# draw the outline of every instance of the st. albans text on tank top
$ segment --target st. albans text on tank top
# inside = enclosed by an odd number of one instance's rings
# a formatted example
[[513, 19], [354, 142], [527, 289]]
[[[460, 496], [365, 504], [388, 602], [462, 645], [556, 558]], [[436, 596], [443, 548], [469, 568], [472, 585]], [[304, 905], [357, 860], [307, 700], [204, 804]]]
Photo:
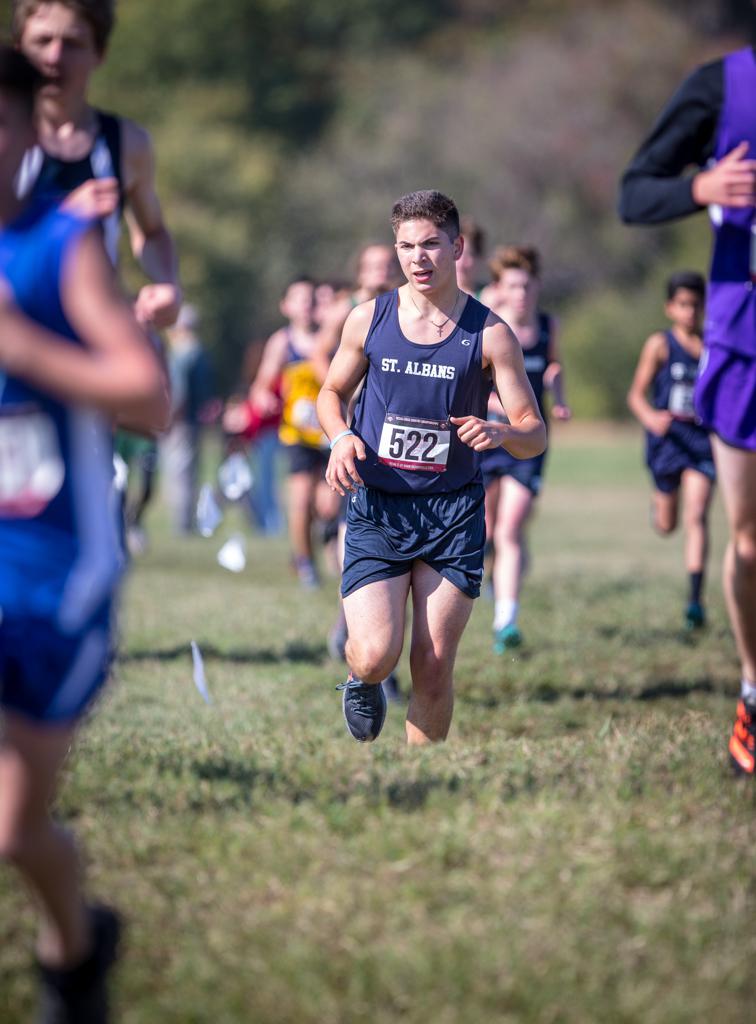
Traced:
[[[379, 462], [399, 469], [439, 473], [446, 471], [451, 441], [451, 431], [449, 422], [387, 413], [382, 429], [378, 453]], [[456, 372], [455, 366], [407, 359], [403, 368], [399, 359], [383, 357], [381, 361], [381, 370], [385, 373], [401, 373], [419, 378], [453, 380]]]

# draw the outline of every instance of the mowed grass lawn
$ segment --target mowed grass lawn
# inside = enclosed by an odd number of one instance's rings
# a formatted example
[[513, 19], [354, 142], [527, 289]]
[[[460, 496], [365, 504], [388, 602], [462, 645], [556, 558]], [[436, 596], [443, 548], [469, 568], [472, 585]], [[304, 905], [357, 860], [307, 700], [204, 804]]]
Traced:
[[[661, 541], [648, 528], [648, 490], [636, 431], [571, 425], [557, 431], [543, 498], [531, 532], [533, 559], [520, 618], [527, 644], [516, 657], [491, 654], [491, 602], [479, 600], [458, 658], [456, 714], [449, 743], [422, 751], [404, 748], [402, 709], [393, 705], [379, 743], [361, 747], [347, 736], [335, 687], [345, 672], [326, 655], [325, 636], [335, 608], [336, 581], [314, 594], [300, 591], [289, 574], [285, 542], [250, 538], [248, 570], [234, 577], [214, 563], [223, 536], [242, 525], [235, 509], [213, 540], [174, 540], [159, 508], [152, 515], [152, 549], [137, 565], [128, 586], [117, 677], [68, 768], [60, 813], [74, 824], [86, 847], [91, 890], [124, 909], [129, 941], [114, 984], [118, 1019], [126, 1024], [348, 1024], [487, 1024], [491, 1022], [752, 1022], [756, 936], [754, 788], [732, 780], [725, 757], [739, 675], [718, 581], [725, 524], [717, 501], [708, 630], [691, 641], [680, 631], [685, 590], [680, 536]], [[28, 965], [33, 917], [14, 875], [0, 874], [0, 1020], [7, 1024], [29, 1020], [33, 991]], [[192, 684], [190, 640], [203, 648], [214, 707], [206, 707]]]

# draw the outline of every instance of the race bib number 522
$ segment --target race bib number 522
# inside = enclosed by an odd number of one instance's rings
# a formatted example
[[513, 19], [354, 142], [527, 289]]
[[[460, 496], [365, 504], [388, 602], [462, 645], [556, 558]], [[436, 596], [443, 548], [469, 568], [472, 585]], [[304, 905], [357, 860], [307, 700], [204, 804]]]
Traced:
[[65, 471], [58, 444], [57, 434], [53, 422], [41, 410], [0, 416], [0, 518], [29, 518], [39, 515], [58, 493], [63, 483]]
[[423, 419], [387, 413], [382, 429], [378, 454], [380, 462], [398, 469], [414, 471], [442, 472], [446, 470], [450, 447], [451, 434], [448, 422]]

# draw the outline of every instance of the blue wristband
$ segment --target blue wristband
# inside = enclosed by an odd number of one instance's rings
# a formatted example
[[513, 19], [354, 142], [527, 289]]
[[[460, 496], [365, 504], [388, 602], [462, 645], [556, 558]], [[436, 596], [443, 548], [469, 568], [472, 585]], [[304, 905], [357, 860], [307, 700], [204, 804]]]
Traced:
[[330, 442], [329, 446], [331, 451], [333, 450], [335, 446], [340, 440], [346, 436], [353, 435], [354, 431], [350, 429], [346, 429], [336, 435]]

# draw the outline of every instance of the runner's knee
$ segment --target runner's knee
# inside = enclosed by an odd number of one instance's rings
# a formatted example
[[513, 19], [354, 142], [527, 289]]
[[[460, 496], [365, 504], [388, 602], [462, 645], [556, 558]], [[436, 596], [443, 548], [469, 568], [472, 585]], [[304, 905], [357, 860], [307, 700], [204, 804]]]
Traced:
[[756, 575], [756, 527], [750, 526], [734, 530], [733, 540], [736, 562], [739, 570], [746, 573], [750, 576]]
[[439, 698], [445, 695], [448, 689], [448, 672], [449, 664], [452, 659], [450, 652], [435, 649], [431, 642], [423, 643], [415, 642], [410, 653], [410, 658], [413, 686], [422, 690], [423, 694], [430, 698]]
[[677, 526], [677, 512], [664, 508], [656, 508], [652, 520], [655, 531], [662, 536], [667, 536], [673, 533]]
[[359, 679], [366, 682], [379, 682], [388, 676], [396, 664], [398, 657], [392, 649], [380, 644], [369, 638], [357, 639], [350, 636], [346, 646], [346, 656], [347, 662], [354, 675]]
[[17, 816], [9, 816], [0, 818], [0, 861], [12, 864], [22, 864], [38, 844], [39, 836], [39, 824], [25, 822]]

